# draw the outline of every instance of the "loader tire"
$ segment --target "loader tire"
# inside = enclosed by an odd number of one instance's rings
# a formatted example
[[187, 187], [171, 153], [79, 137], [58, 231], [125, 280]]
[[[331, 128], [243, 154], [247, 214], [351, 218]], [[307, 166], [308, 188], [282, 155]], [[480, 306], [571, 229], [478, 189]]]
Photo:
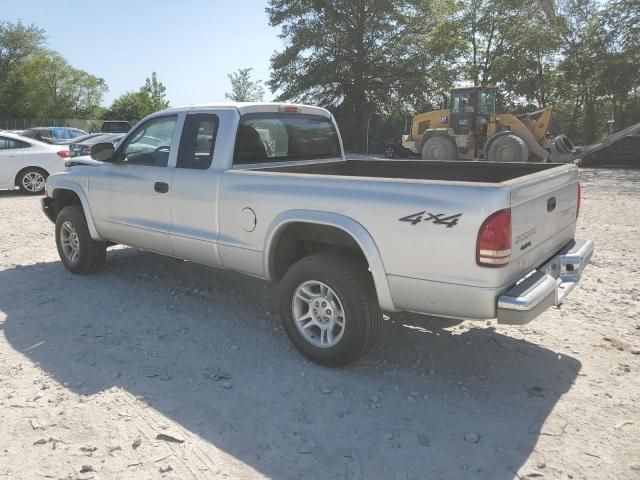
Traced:
[[434, 136], [428, 139], [427, 139], [422, 148], [422, 160], [457, 160], [457, 148], [451, 139], [443, 136]]
[[576, 152], [575, 146], [571, 140], [566, 135], [562, 134], [555, 137], [554, 142], [556, 148], [560, 153], [565, 154], [571, 154]]
[[487, 153], [487, 160], [491, 162], [527, 162], [529, 154], [528, 147], [524, 141], [521, 138], [514, 134], [508, 134], [496, 137], [489, 146]]

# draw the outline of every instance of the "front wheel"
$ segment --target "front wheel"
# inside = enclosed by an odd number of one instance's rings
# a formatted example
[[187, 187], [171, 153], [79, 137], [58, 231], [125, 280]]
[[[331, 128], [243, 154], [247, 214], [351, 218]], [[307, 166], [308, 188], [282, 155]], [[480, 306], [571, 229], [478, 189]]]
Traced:
[[457, 160], [457, 148], [455, 143], [450, 138], [438, 135], [428, 138], [422, 148], [422, 160], [429, 160], [438, 161], [441, 160]]
[[372, 280], [365, 267], [358, 264], [346, 256], [324, 253], [303, 258], [290, 267], [281, 283], [280, 292], [280, 307], [283, 325], [286, 333], [299, 352], [309, 359], [324, 366], [335, 367], [344, 366], [354, 361], [368, 350], [373, 344], [380, 330], [382, 321], [382, 313], [379, 307]]
[[56, 219], [56, 243], [59, 255], [66, 268], [74, 274], [85, 274], [95, 272], [104, 264], [106, 256], [106, 242], [92, 240], [82, 208], [78, 204], [62, 208]]
[[529, 154], [528, 146], [526, 144], [523, 139], [514, 134], [510, 133], [510, 134], [501, 135], [493, 140], [489, 146], [487, 153], [487, 159], [491, 162], [527, 162]]

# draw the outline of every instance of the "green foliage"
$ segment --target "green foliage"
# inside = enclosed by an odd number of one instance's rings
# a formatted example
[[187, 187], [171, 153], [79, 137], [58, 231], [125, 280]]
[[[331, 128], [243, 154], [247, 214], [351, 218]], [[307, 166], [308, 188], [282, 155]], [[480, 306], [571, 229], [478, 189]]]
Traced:
[[19, 22], [15, 24], [8, 22], [0, 22], [0, 82], [4, 82], [9, 76], [13, 68], [21, 62], [42, 49], [45, 42], [45, 31], [39, 28], [34, 25], [26, 26]]
[[93, 116], [99, 107], [105, 93], [108, 89], [105, 81], [86, 72], [74, 68], [58, 53], [44, 48], [45, 32], [33, 25], [27, 26], [22, 24], [0, 23], [0, 111], [5, 117], [24, 118], [85, 118]]
[[[271, 26], [281, 26], [285, 49], [271, 57], [272, 73], [269, 85], [273, 91], [277, 91], [279, 100], [293, 100], [321, 105], [333, 109], [338, 117], [355, 120], [361, 129], [370, 118], [419, 105], [431, 105], [442, 90], [447, 90], [447, 79], [452, 75], [446, 58], [456, 49], [438, 41], [445, 34], [427, 1], [398, 0], [271, 0], [267, 9]], [[365, 134], [354, 133], [362, 143]]]
[[566, 133], [579, 143], [588, 144], [608, 134], [608, 119], [615, 118], [615, 131], [640, 121], [640, 0], [534, 0], [530, 2], [509, 0], [271, 0], [267, 9], [271, 25], [279, 28], [286, 47], [272, 57], [272, 73], [269, 85], [281, 100], [297, 100], [329, 107], [348, 129], [345, 138], [357, 137], [354, 147], [366, 136], [367, 124], [389, 124], [385, 119], [397, 118], [398, 128], [388, 128], [388, 134], [396, 134], [407, 113], [421, 112], [446, 106], [450, 87], [463, 84], [497, 86], [500, 110], [517, 113], [553, 105], [556, 113], [552, 128], [555, 133]]
[[150, 78], [147, 78], [144, 85], [136, 92], [127, 92], [115, 99], [109, 109], [103, 112], [101, 118], [105, 119], [137, 121], [154, 112], [165, 109], [169, 107], [169, 103], [166, 98], [166, 87], [157, 78], [156, 72], [153, 72]]
[[265, 91], [260, 80], [255, 81], [251, 79], [251, 74], [252, 68], [240, 68], [237, 71], [227, 75], [231, 84], [232, 93], [225, 93], [225, 98], [231, 101], [238, 102], [260, 102], [264, 100]]

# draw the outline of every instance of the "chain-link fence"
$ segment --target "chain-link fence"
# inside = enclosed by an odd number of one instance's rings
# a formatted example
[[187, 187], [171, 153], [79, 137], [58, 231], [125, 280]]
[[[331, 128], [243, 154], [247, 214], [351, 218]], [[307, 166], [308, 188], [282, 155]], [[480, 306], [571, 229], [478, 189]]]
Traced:
[[350, 118], [343, 118], [336, 116], [336, 120], [342, 137], [344, 147], [346, 152], [355, 153], [367, 153], [372, 154], [384, 152], [384, 142], [392, 138], [399, 141], [402, 134], [406, 131], [407, 125], [406, 121], [401, 117], [391, 117], [387, 118], [381, 117], [370, 118], [363, 121]]
[[79, 129], [90, 133], [99, 131], [102, 125], [105, 120], [91, 119], [0, 119], [0, 129], [5, 130], [23, 130], [35, 127], [66, 127]]

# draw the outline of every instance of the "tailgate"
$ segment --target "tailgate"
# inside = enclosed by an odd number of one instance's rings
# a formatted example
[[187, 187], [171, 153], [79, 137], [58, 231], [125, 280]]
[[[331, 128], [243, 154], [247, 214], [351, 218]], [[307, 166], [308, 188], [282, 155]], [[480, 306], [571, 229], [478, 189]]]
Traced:
[[513, 180], [510, 191], [512, 222], [512, 247], [511, 262], [517, 266], [518, 271], [525, 272], [540, 265], [552, 256], [562, 247], [574, 238], [578, 201], [578, 171], [576, 165], [564, 165]]

